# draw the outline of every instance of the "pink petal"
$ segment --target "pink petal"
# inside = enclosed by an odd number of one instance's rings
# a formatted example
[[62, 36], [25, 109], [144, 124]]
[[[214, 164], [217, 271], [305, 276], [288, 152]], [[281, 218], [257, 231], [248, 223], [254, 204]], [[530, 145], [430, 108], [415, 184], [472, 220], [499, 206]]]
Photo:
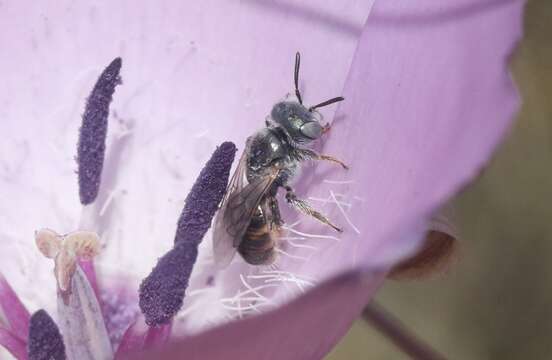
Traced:
[[83, 260], [81, 259], [77, 262], [84, 273], [92, 288], [93, 289], [96, 296], [101, 306], [101, 298], [98, 285], [96, 273], [94, 264], [93, 260]]
[[[396, 2], [380, 2], [375, 8], [363, 37], [357, 56], [366, 60], [363, 66], [353, 66], [349, 79], [365, 79], [345, 90], [351, 101], [342, 108], [349, 118], [357, 119], [355, 126], [344, 121], [344, 131], [350, 141], [368, 144], [368, 150], [351, 154], [370, 171], [359, 174], [358, 183], [367, 185], [361, 195], [372, 204], [353, 216], [365, 236], [363, 255], [386, 258], [401, 253], [400, 247], [390, 250], [381, 248], [384, 235], [394, 233], [403, 225], [415, 222], [421, 213], [427, 216], [460, 189], [482, 169], [493, 151], [505, 135], [519, 107], [519, 99], [507, 68], [509, 59], [520, 37], [523, 1], [483, 2], [463, 0], [447, 6], [437, 6], [431, 1], [420, 1], [413, 6]], [[334, 142], [328, 148], [337, 147]]]
[[[291, 91], [294, 55], [298, 49], [303, 53], [301, 84], [306, 102], [314, 103], [340, 94], [359, 37], [373, 1], [349, 0], [336, 2], [304, 1], [296, 0], [282, 3], [265, 1], [185, 2], [172, 1], [136, 7], [133, 1], [99, 4], [52, 4], [30, 8], [16, 3], [6, 4], [2, 12], [4, 21], [0, 22], [0, 39], [9, 56], [0, 57], [0, 76], [5, 84], [0, 90], [3, 115], [0, 130], [9, 137], [0, 146], [8, 165], [1, 175], [7, 180], [0, 189], [2, 222], [10, 225], [11, 232], [22, 237], [45, 225], [61, 232], [75, 231], [80, 211], [74, 158], [78, 131], [85, 100], [103, 66], [115, 56], [123, 57], [122, 84], [118, 89], [111, 107], [123, 121], [134, 122], [133, 135], [120, 153], [122, 160], [117, 168], [117, 189], [105, 214], [111, 214], [110, 228], [100, 235], [107, 246], [97, 261], [147, 273], [154, 262], [172, 242], [175, 222], [187, 190], [215, 146], [225, 140], [235, 141], [242, 150], [246, 136], [263, 125], [271, 105]], [[111, 118], [107, 143], [112, 143], [119, 119]], [[149, 256], [134, 257], [137, 244]], [[330, 118], [336, 108], [327, 108], [324, 113]], [[25, 211], [25, 216], [14, 210], [14, 204]], [[23, 83], [29, 91], [18, 91]], [[49, 264], [40, 267], [45, 274]]]
[[0, 305], [2, 314], [4, 315], [8, 323], [10, 331], [16, 336], [23, 340], [27, 339], [29, 330], [30, 314], [22, 303], [17, 295], [13, 290], [1, 272], [0, 275]]
[[381, 274], [363, 275], [348, 273], [325, 283], [296, 300], [273, 311], [265, 314], [228, 324], [199, 335], [185, 339], [168, 346], [164, 349], [137, 356], [135, 359], [208, 359], [212, 360], [223, 359], [261, 360], [266, 359], [306, 360], [322, 358], [348, 329], [355, 318], [372, 295], [382, 278]]
[[0, 345], [7, 349], [16, 359], [21, 360], [27, 360], [27, 354], [26, 343], [21, 339], [10, 331], [0, 326]]
[[127, 328], [120, 343], [115, 355], [115, 359], [123, 359], [129, 356], [130, 354], [161, 346], [168, 342], [171, 334], [172, 324], [171, 323], [157, 327], [150, 327], [146, 325], [143, 317], [142, 316]]
[[156, 327], [149, 327], [145, 340], [144, 349], [147, 349], [164, 345], [170, 338], [172, 326], [172, 321], [171, 323], [163, 325]]
[[[385, 267], [413, 251], [421, 239], [431, 214], [480, 170], [505, 134], [518, 107], [518, 98], [509, 76], [507, 62], [520, 35], [522, 2], [505, 2], [479, 8], [475, 2], [459, 1], [446, 4], [422, 0], [411, 6], [397, 1], [377, 2], [363, 34], [343, 93], [347, 99], [338, 112], [335, 127], [323, 151], [347, 160], [353, 169], [346, 175], [335, 174], [320, 166], [321, 178], [346, 181], [340, 184], [317, 183], [316, 194], [332, 192], [348, 195], [355, 202], [356, 211], [344, 214], [336, 209], [332, 213], [349, 226], [339, 245], [328, 247], [325, 253], [294, 267], [318, 276], [329, 276], [347, 268], [380, 266]], [[322, 357], [339, 338], [369, 298], [378, 282], [376, 277], [362, 285], [342, 278], [321, 286], [299, 299], [273, 312], [228, 325], [180, 342], [161, 355], [167, 358], [316, 359]]]
[[115, 355], [115, 359], [124, 359], [128, 354], [133, 352], [137, 352], [143, 349], [144, 344], [147, 334], [148, 328], [143, 319], [138, 319], [128, 327], [123, 336]]
[[[64, 217], [50, 211], [52, 197], [66, 213], [76, 213], [76, 186], [67, 152], [74, 145], [75, 123], [89, 87], [91, 68], [116, 55], [124, 56], [130, 66], [122, 73], [125, 83], [113, 105], [127, 117], [139, 120], [133, 155], [126, 163], [120, 182], [127, 184], [128, 195], [115, 200], [122, 217], [111, 237], [129, 239], [119, 250], [106, 256], [106, 261], [118, 262], [122, 254], [131, 254], [120, 265], [139, 264], [134, 255], [139, 238], [142, 253], [160, 254], [170, 242], [182, 192], [193, 181], [186, 174], [196, 173], [206, 156], [204, 149], [222, 140], [240, 141], [262, 123], [270, 105], [292, 86], [285, 74], [291, 69], [294, 50], [302, 50], [306, 97], [311, 102], [339, 95], [358, 36], [357, 30], [371, 4], [341, 3], [227, 2], [211, 9], [200, 3], [147, 7], [52, 8], [46, 22], [39, 8], [21, 10], [12, 4], [6, 11], [8, 21], [0, 29], [13, 56], [0, 58], [0, 68], [13, 69], [28, 62], [28, 75], [6, 70], [0, 98], [6, 102], [3, 132], [18, 135], [5, 141], [14, 148], [26, 137], [34, 140], [25, 166], [18, 168], [10, 161], [10, 182], [0, 194], [9, 200], [0, 211], [20, 234], [32, 232], [43, 221], [61, 224]], [[344, 92], [345, 98], [324, 151], [348, 162], [353, 169], [345, 176], [318, 166], [318, 179], [354, 180], [341, 187], [312, 183], [311, 195], [327, 195], [329, 190], [348, 196], [355, 207], [346, 220], [336, 208], [329, 215], [348, 226], [340, 243], [305, 263], [290, 265], [291, 272], [300, 268], [323, 279], [355, 267], [387, 266], [415, 248], [431, 212], [479, 170], [503, 135], [518, 104], [505, 64], [520, 33], [521, 1], [488, 1], [490, 5], [464, 0], [446, 2], [385, 0], [377, 3], [362, 37]], [[344, 280], [325, 286], [277, 311], [221, 328], [181, 343], [192, 358], [205, 352], [215, 358], [229, 354], [287, 358], [319, 358], [337, 341], [372, 293], [378, 281], [370, 281], [364, 286]], [[24, 217], [11, 213], [14, 202], [30, 213]], [[16, 92], [22, 82], [33, 84], [33, 92]], [[26, 24], [39, 24], [47, 30], [29, 29]], [[13, 159], [19, 160], [24, 152], [12, 150]], [[58, 93], [50, 90], [58, 84], [67, 84]], [[143, 259], [144, 271], [149, 270], [151, 259]], [[91, 25], [79, 20], [87, 13]], [[32, 126], [20, 127], [22, 117]], [[175, 215], [152, 218], [151, 213]], [[198, 136], [193, 141], [183, 142], [191, 134]], [[33, 47], [40, 56], [29, 56]], [[35, 178], [42, 180], [37, 190]], [[186, 172], [173, 171], [185, 166]], [[76, 81], [74, 73], [83, 72]], [[143, 171], [145, 162], [151, 171]]]
[[[523, 1], [490, 2], [486, 5], [476, 1], [461, 0], [444, 3], [424, 0], [414, 4], [400, 1], [380, 1], [375, 4], [360, 41], [344, 91], [345, 100], [340, 107], [323, 152], [348, 161], [352, 168], [347, 173], [324, 165], [318, 165], [308, 188], [310, 195], [320, 198], [340, 194], [341, 200], [352, 204], [351, 211], [342, 211], [335, 205], [328, 209], [330, 217], [346, 227], [339, 246], [328, 246], [305, 266], [300, 265], [296, 268], [308, 269], [308, 275], [331, 274], [356, 267], [388, 266], [412, 252], [420, 243], [431, 215], [448, 199], [463, 188], [467, 182], [479, 173], [507, 132], [519, 106], [519, 99], [508, 70], [508, 62], [520, 36]], [[317, 223], [304, 229], [312, 231], [320, 228]], [[323, 180], [337, 180], [345, 183], [328, 183]]]

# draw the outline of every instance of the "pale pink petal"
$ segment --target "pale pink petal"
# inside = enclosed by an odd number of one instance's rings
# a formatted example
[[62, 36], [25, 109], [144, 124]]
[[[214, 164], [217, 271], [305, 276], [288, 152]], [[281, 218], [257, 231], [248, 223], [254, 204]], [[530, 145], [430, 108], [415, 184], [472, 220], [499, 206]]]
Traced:
[[[508, 69], [508, 62], [520, 37], [523, 1], [493, 1], [486, 3], [469, 0], [458, 0], [449, 2], [417, 1], [413, 3], [398, 1], [380, 1], [375, 4], [360, 41], [343, 94], [346, 99], [339, 108], [329, 137], [322, 151], [349, 162], [351, 168], [347, 173], [324, 164], [317, 166], [314, 174], [306, 180], [310, 196], [330, 199], [326, 207], [330, 217], [346, 228], [338, 246], [327, 245], [313, 257], [308, 265], [290, 265], [308, 275], [330, 274], [356, 267], [385, 267], [411, 253], [420, 244], [432, 214], [482, 170], [496, 147], [506, 134], [519, 106], [519, 99]], [[315, 223], [310, 223], [299, 230], [314, 232], [321, 228]], [[335, 205], [334, 198], [351, 206]]]
[[[419, 1], [414, 4], [395, 1], [378, 3], [363, 35], [345, 91], [350, 100], [341, 110], [351, 121], [344, 120], [340, 127], [349, 142], [365, 144], [362, 152], [344, 148], [331, 138], [326, 150], [343, 148], [346, 157], [361, 165], [364, 171], [352, 171], [350, 176], [358, 183], [350, 189], [364, 200], [358, 211], [351, 215], [351, 221], [357, 224], [363, 240], [358, 256], [368, 265], [391, 261], [412, 249], [407, 226], [421, 219], [429, 220], [432, 213], [482, 170], [493, 151], [506, 134], [519, 107], [519, 98], [508, 70], [508, 62], [520, 37], [523, 1], [493, 1], [487, 2], [460, 0], [437, 6], [433, 1]], [[390, 235], [398, 237], [393, 245], [389, 245]]]
[[[45, 18], [40, 7], [23, 9], [8, 3], [3, 11], [8, 21], [0, 23], [0, 38], [11, 55], [0, 58], [5, 86], [0, 93], [6, 120], [1, 125], [3, 133], [14, 134], [4, 142], [11, 154], [0, 195], [7, 200], [0, 208], [10, 232], [23, 237], [38, 226], [50, 226], [72, 232], [78, 210], [76, 184], [69, 152], [75, 143], [78, 114], [98, 66], [120, 54], [128, 65], [122, 72], [124, 83], [113, 105], [120, 117], [136, 119], [136, 129], [119, 183], [124, 185], [111, 204], [116, 225], [101, 238], [108, 243], [104, 262], [145, 276], [155, 258], [164, 252], [172, 241], [175, 221], [185, 192], [213, 145], [227, 139], [239, 142], [262, 124], [271, 104], [291, 89], [291, 69], [295, 50], [303, 52], [302, 88], [309, 103], [340, 94], [370, 2], [291, 2], [245, 1], [223, 2], [163, 3], [138, 8], [133, 2], [87, 8], [66, 6], [52, 7]], [[485, 2], [461, 0], [447, 2], [382, 0], [376, 3], [374, 13], [365, 27], [343, 94], [346, 98], [339, 111], [323, 151], [346, 161], [352, 168], [347, 174], [320, 165], [314, 174], [305, 171], [300, 194], [331, 199], [324, 211], [346, 228], [340, 243], [317, 242], [318, 252], [306, 262], [289, 257], [280, 264], [286, 270], [315, 277], [319, 282], [351, 269], [388, 266], [416, 249], [433, 211], [477, 173], [506, 131], [518, 104], [505, 64], [520, 33], [522, 1]], [[249, 358], [321, 358], [345, 331], [379, 283], [379, 277], [363, 282], [354, 277], [330, 283], [276, 311], [224, 327], [188, 340], [175, 350], [196, 358], [227, 358], [229, 354]], [[318, 224], [307, 223], [302, 230], [327, 235]], [[16, 91], [25, 82], [32, 91]], [[352, 204], [350, 212], [336, 199]], [[10, 71], [25, 64], [25, 72]], [[331, 120], [331, 108], [325, 114]]]
[[[311, 195], [336, 200], [337, 196], [353, 204], [354, 211], [347, 212], [336, 205], [329, 214], [347, 227], [338, 245], [329, 245], [306, 262], [287, 261], [281, 268], [323, 278], [347, 269], [362, 267], [386, 267], [412, 252], [418, 246], [433, 212], [477, 174], [506, 132], [520, 103], [507, 70], [507, 63], [521, 33], [521, 13], [523, 2], [494, 2], [481, 6], [478, 2], [460, 1], [437, 4], [431, 1], [419, 1], [413, 4], [396, 1], [378, 1], [363, 33], [344, 91], [346, 99], [339, 110], [324, 152], [344, 159], [352, 166], [348, 174], [320, 165], [308, 183]], [[364, 294], [348, 288], [347, 296], [340, 297], [330, 290], [336, 283], [324, 285], [296, 301], [273, 312], [229, 325], [181, 342], [164, 354], [171, 357], [264, 359], [275, 358], [298, 359], [317, 359], [324, 355], [345, 331], [335, 322], [342, 321], [349, 324], [369, 298], [370, 291], [378, 282], [367, 283]], [[307, 230], [320, 232], [320, 224], [312, 224]], [[297, 304], [308, 304], [304, 309]]]
[[[285, 2], [253, 1], [207, 1], [189, 2], [163, 1], [137, 7], [134, 1], [96, 4], [81, 4], [65, 1], [29, 7], [16, 2], [3, 4], [0, 25], [0, 41], [8, 54], [0, 58], [2, 118], [0, 129], [7, 137], [0, 145], [0, 150], [6, 157], [6, 165], [0, 169], [1, 180], [0, 227], [26, 244], [30, 233], [45, 225], [64, 234], [78, 229], [81, 208], [78, 197], [75, 156], [80, 119], [86, 99], [101, 69], [117, 55], [123, 58], [122, 83], [114, 97], [108, 133], [108, 149], [116, 142], [121, 129], [132, 123], [131, 134], [115, 152], [121, 166], [109, 168], [109, 150], [104, 174], [115, 180], [103, 183], [98, 198], [98, 218], [94, 219], [105, 247], [95, 263], [101, 278], [103, 266], [135, 274], [138, 279], [146, 276], [155, 260], [165, 252], [173, 240], [174, 226], [187, 190], [215, 146], [225, 140], [233, 140], [242, 150], [246, 136], [263, 125], [271, 106], [293, 89], [292, 73], [295, 52], [299, 50], [304, 54], [301, 85], [306, 102], [311, 104], [340, 94], [359, 37], [373, 1], [350, 0], [335, 2], [310, 0]], [[47, 283], [51, 264], [34, 260], [32, 253], [25, 253], [35, 275]], [[26, 278], [18, 271], [23, 262], [7, 259], [1, 270], [13, 272], [23, 285]], [[43, 299], [55, 297], [55, 286], [50, 286], [34, 297], [46, 309], [53, 307]], [[323, 110], [328, 119], [334, 114], [335, 106]], [[138, 247], [142, 256], [135, 256]]]

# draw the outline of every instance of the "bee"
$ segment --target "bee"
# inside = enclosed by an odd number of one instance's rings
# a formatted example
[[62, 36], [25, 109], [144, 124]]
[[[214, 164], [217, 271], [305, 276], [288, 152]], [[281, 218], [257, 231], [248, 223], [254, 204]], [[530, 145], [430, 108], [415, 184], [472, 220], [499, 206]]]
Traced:
[[237, 250], [247, 263], [254, 265], [268, 265], [274, 262], [277, 254], [276, 245], [283, 224], [276, 196], [280, 187], [286, 190], [285, 199], [293, 208], [304, 214], [314, 218], [338, 232], [343, 231], [325, 216], [303, 200], [298, 198], [289, 183], [298, 170], [301, 162], [308, 160], [320, 160], [329, 161], [348, 169], [344, 163], [334, 157], [320, 154], [305, 146], [319, 138], [330, 129], [330, 124], [320, 125], [321, 118], [316, 109], [344, 100], [344, 97], [335, 97], [310, 107], [305, 106], [298, 87], [300, 62], [300, 55], [297, 51], [295, 60], [294, 79], [296, 100], [285, 100], [275, 104], [266, 120], [266, 126], [249, 137], [236, 169], [230, 181], [219, 211], [215, 220], [213, 239], [215, 263], [221, 267], [228, 266]]

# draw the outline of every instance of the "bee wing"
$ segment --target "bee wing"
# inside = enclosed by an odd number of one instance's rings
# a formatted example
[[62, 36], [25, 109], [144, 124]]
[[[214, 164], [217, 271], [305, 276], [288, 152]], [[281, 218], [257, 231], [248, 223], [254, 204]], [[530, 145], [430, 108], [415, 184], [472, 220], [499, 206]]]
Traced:
[[[271, 207], [269, 203], [268, 197], [264, 197], [260, 205], [263, 212], [264, 219], [267, 224], [269, 229], [268, 234], [270, 237], [275, 248], [277, 248], [277, 240], [281, 235], [281, 226], [275, 222], [274, 214]], [[273, 256], [272, 259], [266, 262], [266, 266], [272, 263], [276, 260], [276, 254], [273, 248], [272, 252]]]
[[233, 246], [237, 247], [241, 241], [241, 239], [248, 227], [252, 217], [257, 209], [261, 201], [270, 188], [278, 173], [277, 169], [273, 169], [268, 175], [257, 179], [251, 183], [247, 184], [241, 191], [233, 193], [229, 196], [223, 220], [226, 227], [226, 231], [234, 238]]
[[227, 206], [229, 199], [233, 194], [242, 190], [244, 186], [246, 173], [247, 161], [247, 154], [244, 149], [237, 166], [229, 182], [226, 193], [222, 201], [221, 206], [215, 218], [213, 230], [213, 252], [216, 264], [221, 267], [227, 266], [231, 261], [237, 249], [233, 246], [234, 240], [231, 234], [229, 234], [224, 223], [225, 213], [228, 211]]
[[279, 169], [275, 168], [266, 176], [259, 178], [251, 183], [245, 184], [246, 156], [244, 152], [229, 186], [229, 190], [216, 217], [213, 236], [213, 247], [215, 263], [221, 267], [227, 266], [231, 261], [251, 220], [251, 218], [259, 205], [261, 200], [268, 190], [278, 175]]
[[249, 137], [246, 142], [246, 146], [245, 150], [241, 153], [240, 159], [236, 168], [228, 184], [226, 193], [223, 199], [221, 207], [223, 207], [228, 201], [229, 196], [233, 193], [241, 190], [244, 186], [246, 177], [247, 161], [247, 149], [249, 145]]

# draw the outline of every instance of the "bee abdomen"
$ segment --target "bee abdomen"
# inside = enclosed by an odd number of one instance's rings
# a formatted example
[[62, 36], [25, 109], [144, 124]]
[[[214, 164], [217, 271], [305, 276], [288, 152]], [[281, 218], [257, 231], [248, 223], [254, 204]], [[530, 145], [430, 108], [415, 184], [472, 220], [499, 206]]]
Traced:
[[256, 216], [252, 218], [251, 222], [242, 239], [238, 248], [238, 251], [244, 259], [250, 264], [255, 265], [272, 263], [275, 257], [274, 242], [267, 225], [262, 216]]
[[263, 241], [263, 238], [269, 235], [268, 225], [262, 220], [258, 217], [254, 217], [244, 235], [244, 240], [247, 239], [251, 241]]

